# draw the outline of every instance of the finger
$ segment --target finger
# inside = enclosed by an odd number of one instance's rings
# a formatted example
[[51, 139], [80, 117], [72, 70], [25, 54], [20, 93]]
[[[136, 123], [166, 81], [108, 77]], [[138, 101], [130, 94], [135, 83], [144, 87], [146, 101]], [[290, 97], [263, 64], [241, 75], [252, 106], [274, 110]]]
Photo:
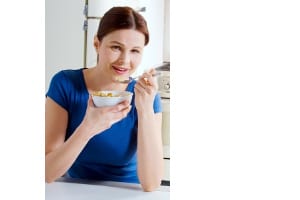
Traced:
[[89, 95], [88, 102], [88, 107], [94, 107], [95, 106], [91, 95]]
[[135, 85], [135, 89], [138, 91], [135, 91], [141, 94], [145, 94], [146, 93], [151, 94], [152, 90], [152, 87], [150, 86], [146, 86], [146, 85], [142, 83], [139, 83]]
[[131, 104], [130, 103], [128, 100], [125, 100], [121, 102], [118, 104], [122, 104], [127, 107]]
[[151, 86], [156, 90], [158, 87], [157, 77], [153, 75], [156, 74], [155, 68], [154, 70], [153, 68], [153, 72], [148, 79], [149, 83], [150, 87]]
[[151, 68], [148, 72], [152, 75], [154, 75], [156, 72], [155, 68]]
[[146, 87], [146, 85], [144, 81], [144, 77], [142, 76], [141, 76], [135, 85], [135, 86], [139, 85], [144, 88]]
[[156, 80], [152, 77], [148, 78], [144, 78], [144, 81], [141, 82], [142, 86], [147, 90], [153, 90], [151, 89], [156, 88], [157, 82], [156, 84]]
[[149, 76], [153, 77], [153, 75], [154, 77], [156, 73], [157, 75], [157, 72], [155, 68], [152, 68], [145, 73], [150, 75]]
[[112, 120], [113, 122], [111, 123], [116, 123], [118, 121], [119, 121], [125, 117], [127, 116], [130, 111], [132, 107], [131, 105], [127, 107], [119, 112], [115, 113], [112, 118]]
[[119, 112], [129, 107], [130, 106], [129, 101], [126, 100], [116, 105], [111, 108], [111, 112], [116, 112], [114, 113]]
[[145, 78], [147, 77], [143, 78], [144, 82], [146, 86], [151, 86], [152, 84], [149, 80], [149, 78]]
[[135, 91], [135, 93], [141, 93], [145, 90], [144, 87], [143, 88], [140, 84], [136, 84], [134, 89]]
[[156, 72], [156, 71], [153, 67], [151, 70], [146, 73], [143, 74], [143, 78], [145, 83], [147, 86], [151, 86], [155, 85], [156, 81], [155, 77], [153, 76]]
[[122, 115], [121, 113], [122, 118], [126, 117], [130, 111], [132, 107], [131, 105], [127, 107], [121, 111]]
[[143, 74], [139, 80], [138, 83], [139, 84], [143, 87], [145, 88], [152, 85], [151, 80], [151, 76], [148, 74]]
[[142, 81], [138, 82], [135, 86], [135, 88], [138, 88], [140, 92], [142, 92], [146, 91], [149, 86], [146, 85], [145, 82]]
[[130, 104], [125, 110], [126, 115], [131, 111], [132, 107]]
[[152, 75], [156, 73], [156, 69], [152, 67], [153, 68], [150, 68], [144, 71], [144, 73], [148, 73]]

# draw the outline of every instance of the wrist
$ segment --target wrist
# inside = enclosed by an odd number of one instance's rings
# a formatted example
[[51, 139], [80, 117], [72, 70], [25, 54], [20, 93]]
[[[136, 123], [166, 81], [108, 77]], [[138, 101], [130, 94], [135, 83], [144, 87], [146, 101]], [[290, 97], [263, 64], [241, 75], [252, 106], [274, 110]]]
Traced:
[[87, 124], [83, 122], [84, 123], [82, 123], [77, 127], [75, 131], [83, 140], [88, 140], [86, 141], [91, 140], [89, 139], [93, 137], [93, 133], [92, 128], [90, 128]]
[[137, 108], [137, 113], [139, 117], [143, 117], [152, 116], [155, 114], [153, 108], [148, 108], [150, 109], [145, 108], [138, 110]]

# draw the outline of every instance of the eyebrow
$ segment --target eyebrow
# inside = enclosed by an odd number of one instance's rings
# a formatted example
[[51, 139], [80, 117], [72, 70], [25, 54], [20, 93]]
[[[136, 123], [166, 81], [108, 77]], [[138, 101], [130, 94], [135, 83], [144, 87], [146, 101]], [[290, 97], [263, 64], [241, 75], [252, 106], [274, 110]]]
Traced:
[[[122, 46], [123, 46], [125, 45], [117, 41], [112, 41], [109, 43], [114, 43], [118, 44]], [[136, 46], [132, 48], [142, 49], [142, 47], [138, 46]]]

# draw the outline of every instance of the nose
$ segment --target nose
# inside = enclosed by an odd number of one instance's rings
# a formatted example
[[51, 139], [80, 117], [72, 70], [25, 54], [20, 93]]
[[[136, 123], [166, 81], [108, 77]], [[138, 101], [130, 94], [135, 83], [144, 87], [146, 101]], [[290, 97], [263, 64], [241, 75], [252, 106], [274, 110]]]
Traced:
[[119, 63], [122, 64], [126, 64], [130, 63], [130, 54], [126, 52], [122, 52], [120, 55], [119, 59]]

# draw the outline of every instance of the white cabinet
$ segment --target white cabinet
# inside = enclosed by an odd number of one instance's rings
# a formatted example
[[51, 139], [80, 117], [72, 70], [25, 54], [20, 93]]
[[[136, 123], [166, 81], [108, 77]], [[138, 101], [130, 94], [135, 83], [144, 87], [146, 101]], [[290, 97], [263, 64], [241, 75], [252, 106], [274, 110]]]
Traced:
[[164, 173], [163, 180], [170, 181], [170, 160], [168, 159], [164, 159]]
[[164, 0], [165, 4], [164, 13], [164, 42], [163, 47], [164, 45], [163, 54], [163, 60], [166, 62], [170, 62], [170, 0]]

